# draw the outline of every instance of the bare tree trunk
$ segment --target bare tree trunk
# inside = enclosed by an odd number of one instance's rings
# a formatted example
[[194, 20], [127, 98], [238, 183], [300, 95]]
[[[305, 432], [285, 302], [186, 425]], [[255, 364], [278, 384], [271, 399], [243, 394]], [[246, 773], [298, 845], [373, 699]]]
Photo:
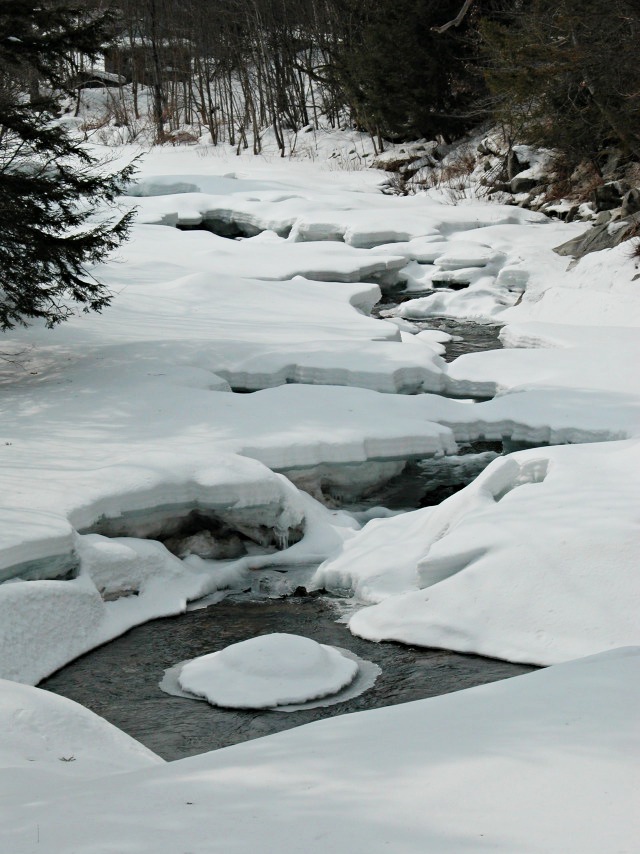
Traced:
[[148, 7], [150, 18], [150, 40], [153, 71], [152, 89], [153, 105], [153, 115], [156, 132], [156, 138], [158, 142], [162, 142], [164, 138], [164, 124], [166, 115], [167, 101], [163, 86], [162, 71], [162, 66], [160, 55], [158, 29], [158, 13], [156, 0], [148, 0]]

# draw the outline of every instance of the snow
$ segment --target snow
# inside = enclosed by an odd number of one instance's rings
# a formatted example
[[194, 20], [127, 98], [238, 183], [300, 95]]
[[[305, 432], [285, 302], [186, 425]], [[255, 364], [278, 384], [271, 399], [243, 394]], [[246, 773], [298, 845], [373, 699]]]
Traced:
[[[261, 231], [273, 231], [295, 242], [341, 241], [355, 248], [368, 248], [383, 244], [408, 242], [421, 238], [479, 229], [487, 226], [546, 222], [546, 216], [514, 207], [473, 203], [454, 206], [429, 196], [389, 197], [378, 194], [342, 192], [333, 186], [323, 187], [297, 184], [292, 170], [288, 170], [284, 181], [274, 188], [274, 170], [270, 170], [267, 183], [263, 183], [263, 172], [257, 182], [249, 182], [240, 174], [236, 192], [226, 182], [221, 185], [186, 174], [183, 187], [174, 178], [166, 183], [173, 192], [167, 195], [157, 195], [162, 186], [155, 177], [147, 178], [147, 166], [141, 176], [140, 185], [128, 191], [140, 210], [140, 222], [169, 225], [195, 225], [208, 222], [237, 226], [249, 234]], [[181, 162], [188, 168], [189, 152], [182, 151]], [[138, 196], [146, 190], [152, 194], [142, 198]], [[199, 192], [185, 192], [187, 187]], [[153, 155], [146, 163], [153, 163]], [[235, 177], [227, 174], [223, 179]]]
[[[552, 249], [581, 232], [585, 224], [555, 222], [525, 209], [466, 198], [452, 205], [443, 191], [396, 198], [379, 193], [382, 173], [308, 161], [240, 156], [199, 145], [153, 148], [121, 204], [140, 208], [131, 238], [117, 258], [94, 271], [114, 292], [113, 304], [100, 315], [79, 316], [51, 331], [37, 324], [3, 335], [0, 494], [0, 673], [0, 685], [1, 847], [12, 853], [283, 851], [520, 852], [582, 854], [635, 850], [638, 666], [638, 611], [640, 426], [638, 262], [624, 245], [571, 263]], [[553, 666], [544, 671], [457, 694], [337, 718], [169, 765], [85, 709], [28, 686], [140, 622], [217, 601], [229, 591], [253, 589], [284, 596], [301, 580], [347, 597], [351, 632], [375, 642], [389, 640]], [[287, 711], [345, 701], [371, 686], [377, 674], [340, 650], [278, 634], [255, 638], [174, 668], [173, 680], [216, 704]], [[507, 450], [462, 490], [434, 507], [394, 514], [382, 507], [355, 514], [334, 508], [400, 473], [408, 460], [449, 469], [462, 442], [503, 440]], [[466, 355], [447, 365], [441, 358], [450, 336], [422, 326], [435, 315], [500, 322], [504, 350]], [[404, 285], [411, 298], [378, 320], [369, 315], [381, 295]], [[544, 169], [544, 154], [521, 150], [535, 177]], [[327, 155], [339, 135], [331, 135], [317, 149]]]
[[271, 854], [285, 850], [327, 852], [396, 850], [414, 854], [428, 850], [456, 854], [494, 850], [513, 852], [583, 854], [634, 850], [638, 834], [637, 719], [640, 654], [639, 649], [623, 649], [524, 676], [431, 699], [326, 720], [222, 750], [126, 774], [90, 781], [24, 805], [9, 804], [2, 814], [5, 848], [15, 854], [40, 851], [103, 854], [114, 851], [167, 854], [183, 851], [246, 852], [256, 850]]
[[94, 584], [102, 595], [111, 595], [134, 592], [138, 594], [154, 576], [160, 572], [165, 578], [182, 576], [184, 570], [182, 562], [174, 556], [159, 542], [126, 537], [107, 537], [97, 534], [86, 534], [77, 538], [76, 547], [84, 573], [90, 576]]
[[356, 662], [329, 646], [320, 644], [308, 638], [285, 633], [272, 633], [233, 644], [220, 651], [201, 656], [183, 665], [177, 680], [181, 689], [196, 696], [203, 697], [211, 704], [225, 707], [260, 709], [274, 706], [296, 704], [335, 694], [354, 680], [358, 670]]
[[591, 340], [587, 334], [580, 346], [557, 349], [508, 349], [469, 354], [459, 357], [448, 371], [447, 388], [460, 396], [488, 396], [506, 390], [530, 388], [579, 389], [625, 394], [638, 392], [639, 386], [635, 365], [640, 354], [640, 341], [634, 330], [622, 330], [609, 338], [605, 345], [598, 346], [597, 340]]
[[[34, 683], [67, 661], [145, 619], [182, 612], [190, 600], [252, 585], [252, 573], [323, 562], [315, 580], [377, 604], [354, 615], [351, 628], [371, 638], [391, 637], [527, 661], [552, 662], [639, 641], [628, 616], [635, 601], [632, 470], [640, 428], [636, 330], [640, 319], [638, 265], [625, 246], [592, 254], [572, 266], [552, 248], [581, 232], [583, 223], [559, 223], [518, 207], [465, 198], [453, 205], [435, 191], [397, 198], [380, 193], [381, 172], [328, 170], [323, 163], [238, 157], [200, 145], [190, 148], [156, 147], [142, 158], [140, 175], [122, 204], [139, 206], [139, 217], [119, 257], [95, 270], [114, 292], [113, 304], [100, 315], [81, 315], [50, 331], [37, 324], [5, 334], [3, 341], [0, 495], [0, 675]], [[325, 506], [358, 497], [401, 471], [407, 460], [445, 459], [476, 438], [518, 445], [590, 444], [520, 451], [494, 463], [474, 483], [439, 507], [370, 522], [359, 535], [356, 516]], [[411, 322], [436, 314], [502, 322], [504, 350], [466, 355], [447, 365], [441, 357], [447, 336]], [[387, 321], [369, 316], [382, 291], [400, 288], [406, 279], [410, 291], [437, 284], [436, 293], [399, 304]], [[174, 227], [203, 224], [241, 239]], [[491, 478], [515, 488], [496, 502]], [[231, 551], [223, 560], [214, 542], [221, 528]], [[547, 472], [540, 482], [529, 481], [531, 470]], [[192, 514], [206, 521], [191, 531]]]
[[[401, 255], [380, 254], [333, 242], [296, 243], [287, 241], [274, 232], [265, 231], [258, 235], [238, 241], [201, 231], [176, 231], [161, 254], [174, 258], [177, 249], [192, 259], [188, 267], [197, 263], [198, 269], [207, 269], [216, 274], [279, 281], [300, 276], [310, 280], [346, 282], [357, 282], [392, 276], [404, 266], [405, 258]], [[153, 240], [158, 240], [157, 227], [150, 225], [144, 227]], [[181, 224], [189, 218], [185, 216], [177, 221]], [[166, 217], [162, 216], [161, 224], [166, 225]]]
[[[551, 230], [542, 222], [530, 222], [526, 228], [514, 223], [485, 225], [480, 223], [477, 229], [451, 234], [447, 242], [418, 261], [426, 262], [405, 267], [410, 290], [421, 291], [446, 281], [452, 270], [447, 262], [449, 257], [467, 269], [459, 279], [470, 284], [462, 291], [445, 290], [402, 303], [396, 311], [400, 316], [411, 319], [421, 319], [441, 315], [464, 318], [491, 319], [506, 319], [508, 310], [517, 305], [524, 287], [535, 289], [548, 288], [550, 280], [563, 281], [568, 260], [552, 253], [552, 247], [579, 234], [584, 228], [584, 224], [570, 224], [554, 222]], [[444, 267], [438, 262], [444, 256]]]
[[[94, 534], [75, 535], [75, 552], [82, 574], [73, 581], [11, 579], [0, 587], [0, 677], [35, 684], [74, 658], [148, 620], [185, 612], [188, 602], [221, 590], [250, 588], [255, 571], [264, 566], [287, 566], [320, 562], [339, 547], [343, 539], [352, 535], [358, 524], [349, 514], [328, 510], [305, 493], [298, 493], [302, 512], [306, 525], [304, 534], [298, 542], [275, 553], [272, 548], [255, 547], [255, 552], [233, 561], [209, 561], [193, 555], [180, 562], [162, 544], [131, 537], [106, 537]], [[147, 530], [150, 521], [157, 525], [157, 516], [145, 514], [135, 520]], [[258, 518], [266, 518], [268, 502]], [[243, 528], [243, 516], [240, 512], [239, 527]], [[175, 508], [168, 518], [175, 519]]]
[[[350, 650], [340, 647], [331, 647], [345, 658], [355, 663], [357, 670], [355, 676], [352, 681], [335, 693], [299, 703], [281, 704], [271, 707], [271, 711], [291, 713], [298, 711], [330, 706], [339, 704], [359, 696], [372, 687], [382, 671], [379, 666], [358, 656]], [[179, 681], [183, 667], [189, 661], [183, 661], [165, 670], [162, 680], [158, 683], [158, 687], [167, 694], [185, 699], [206, 702], [206, 697], [193, 694], [181, 689]], [[287, 580], [289, 576], [296, 573], [288, 573], [284, 575], [280, 573], [280, 578]]]
[[640, 294], [637, 287], [638, 261], [633, 258], [628, 243], [623, 243], [615, 248], [589, 254], [583, 258], [563, 276], [553, 276], [546, 279], [541, 276], [532, 277], [532, 283], [519, 306], [505, 313], [505, 320], [512, 322], [536, 321], [588, 326], [637, 327], [640, 322]]
[[2, 678], [31, 683], [35, 683], [95, 645], [94, 639], [95, 625], [100, 623], [104, 614], [104, 605], [98, 592], [88, 580], [77, 579], [72, 581], [42, 580], [38, 581], [9, 583], [0, 586], [0, 657]]
[[42, 690], [0, 679], [0, 802], [5, 806], [32, 803], [88, 780], [160, 765], [162, 760], [145, 747], [98, 716], [70, 700]]
[[[549, 664], [638, 641], [636, 610], [640, 603], [636, 510], [640, 497], [636, 480], [625, 475], [639, 466], [640, 444], [635, 442], [534, 449], [496, 460], [470, 485], [435, 508], [369, 524], [349, 542], [343, 554], [321, 566], [315, 583], [354, 588], [363, 600], [380, 603], [357, 612], [350, 620], [352, 632], [371, 640], [390, 640], [476, 653], [518, 661]], [[398, 577], [388, 551], [376, 551], [376, 544], [391, 537], [405, 543], [404, 570]]]

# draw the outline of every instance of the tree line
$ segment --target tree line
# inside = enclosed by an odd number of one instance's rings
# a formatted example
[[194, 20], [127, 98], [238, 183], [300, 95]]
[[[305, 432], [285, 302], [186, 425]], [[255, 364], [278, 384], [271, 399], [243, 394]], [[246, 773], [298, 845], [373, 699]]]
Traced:
[[138, 90], [144, 85], [152, 92], [152, 117], [158, 142], [184, 125], [197, 125], [209, 131], [213, 143], [224, 142], [259, 151], [261, 131], [270, 127], [283, 156], [288, 132], [325, 122], [333, 128], [349, 124], [367, 132], [378, 142], [444, 134], [453, 136], [470, 124], [469, 106], [475, 98], [479, 76], [471, 62], [475, 48], [468, 23], [463, 29], [439, 37], [432, 28], [459, 8], [459, 0], [268, 0], [115, 0], [100, 5], [117, 11], [118, 33], [106, 53], [107, 69], [123, 76], [132, 88], [132, 103], [121, 102], [121, 112], [133, 111], [132, 119], [139, 118]]
[[[78, 18], [110, 20], [111, 38], [101, 44], [106, 68], [128, 83], [111, 98], [118, 124], [136, 126], [149, 106], [156, 141], [161, 142], [185, 127], [208, 131], [213, 144], [226, 143], [260, 152], [262, 132], [269, 127], [283, 157], [286, 152], [287, 136], [311, 125], [352, 126], [369, 133], [381, 148], [387, 142], [441, 136], [450, 141], [485, 119], [501, 122], [512, 139], [559, 149], [572, 159], [591, 158], [597, 167], [607, 149], [619, 144], [633, 157], [640, 158], [640, 65], [635, 58], [640, 40], [640, 3], [636, 0], [41, 0], [43, 9], [75, 8]], [[68, 50], [69, 76], [86, 55]], [[34, 75], [24, 83], [33, 91]]]
[[212, 140], [260, 150], [260, 131], [270, 127], [283, 156], [286, 134], [323, 121], [334, 127], [347, 123], [369, 133], [378, 144], [427, 137], [455, 138], [483, 120], [501, 121], [515, 140], [557, 148], [573, 160], [588, 157], [597, 167], [610, 146], [619, 145], [632, 156], [640, 157], [640, 66], [636, 58], [640, 37], [640, 4], [633, 0], [441, 0], [110, 0], [97, 5], [117, 12], [118, 30], [110, 67], [125, 76], [136, 93], [142, 84], [152, 89], [153, 117], [157, 140], [187, 124], [208, 129]]

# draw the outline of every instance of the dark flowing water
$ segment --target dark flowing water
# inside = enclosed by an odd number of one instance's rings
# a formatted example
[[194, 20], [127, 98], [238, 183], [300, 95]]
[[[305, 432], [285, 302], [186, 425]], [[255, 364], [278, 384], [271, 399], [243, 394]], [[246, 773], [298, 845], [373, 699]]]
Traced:
[[[479, 657], [389, 643], [374, 644], [352, 636], [344, 624], [335, 622], [340, 615], [335, 602], [323, 596], [255, 601], [228, 601], [176, 617], [149, 622], [79, 659], [42, 683], [40, 687], [66, 696], [93, 710], [165, 758], [175, 759], [238, 743], [319, 719], [438, 695], [528, 672], [533, 668]], [[343, 647], [381, 666], [382, 672], [373, 688], [342, 704], [290, 712], [224, 710], [202, 702], [168, 696], [157, 687], [165, 669], [183, 660], [221, 649], [229, 644], [271, 632], [289, 632], [303, 635], [319, 642]]]
[[[340, 619], [340, 602], [326, 597], [291, 597], [284, 599], [259, 599], [242, 596], [176, 617], [152, 621], [71, 663], [39, 686], [74, 700], [96, 712], [165, 758], [175, 759], [234, 744], [327, 717], [439, 695], [528, 672], [531, 667], [479, 657], [389, 643], [374, 644], [352, 636]], [[271, 632], [288, 632], [347, 649], [383, 669], [374, 687], [359, 696], [336, 705], [289, 712], [224, 710], [202, 702], [166, 695], [158, 686], [165, 669], [187, 659], [221, 649], [233, 643]], [[410, 508], [438, 502], [476, 476], [485, 463], [474, 462], [472, 455], [501, 449], [484, 445], [464, 449], [468, 457], [462, 468], [445, 462], [434, 469], [434, 461], [415, 462], [365, 504], [380, 502], [386, 506]], [[455, 337], [446, 344], [448, 361], [464, 353], [500, 347], [497, 325], [462, 322], [445, 318], [431, 318], [417, 326], [441, 329]], [[391, 302], [377, 308], [391, 308]]]
[[452, 318], [429, 318], [428, 320], [420, 321], [412, 320], [411, 322], [423, 329], [437, 329], [452, 335], [452, 340], [445, 343], [446, 351], [444, 357], [445, 361], [450, 362], [464, 354], [489, 350], [502, 349], [502, 344], [498, 336], [503, 325], [488, 323], [481, 323], [469, 321], [462, 321]]
[[[447, 333], [452, 336], [451, 340], [445, 343], [445, 353], [443, 357], [448, 363], [462, 355], [489, 350], [502, 349], [502, 344], [499, 337], [502, 324], [464, 320], [448, 317], [430, 317], [423, 320], [415, 319], [410, 319], [411, 323], [423, 330], [439, 330]], [[383, 299], [372, 309], [372, 316], [386, 319], [386, 312], [407, 301], [436, 293], [436, 290], [406, 294], [399, 294], [391, 293], [383, 294]]]

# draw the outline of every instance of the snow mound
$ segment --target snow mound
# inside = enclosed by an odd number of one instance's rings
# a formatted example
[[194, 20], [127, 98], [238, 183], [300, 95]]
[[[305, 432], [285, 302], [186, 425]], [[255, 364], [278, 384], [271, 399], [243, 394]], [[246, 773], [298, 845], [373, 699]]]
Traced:
[[[628, 475], [639, 467], [640, 443], [633, 441], [533, 449], [497, 459], [470, 485], [435, 508], [369, 524], [349, 542], [347, 551], [322, 566], [314, 583], [351, 586], [366, 600], [380, 603], [355, 613], [348, 625], [354, 634], [374, 641], [387, 640], [474, 653], [515, 661], [549, 665], [640, 641], [636, 615], [640, 600], [637, 510], [639, 495], [637, 482]], [[402, 557], [394, 561], [387, 550], [374, 547], [391, 539], [402, 544]]]
[[81, 577], [72, 581], [42, 580], [0, 584], [0, 678], [29, 682], [36, 682], [94, 646], [95, 627], [103, 620], [104, 604], [98, 592], [89, 579]]
[[70, 700], [42, 690], [0, 679], [0, 770], [0, 800], [18, 803], [44, 797], [47, 792], [83, 778], [90, 778], [147, 768], [163, 762], [158, 756], [99, 716]]
[[358, 665], [334, 649], [304, 637], [283, 633], [274, 633], [234, 644], [218, 652], [196, 658], [183, 667], [178, 681], [182, 690], [206, 698], [211, 704], [234, 708], [267, 708], [272, 706], [300, 703], [333, 694], [352, 682], [358, 672]]
[[[338, 652], [347, 659], [356, 663], [358, 669], [355, 677], [347, 686], [335, 693], [303, 702], [271, 707], [272, 711], [291, 713], [298, 711], [330, 706], [343, 703], [362, 694], [373, 686], [382, 671], [380, 667], [372, 662], [361, 658], [348, 649], [340, 647], [333, 647], [334, 651]], [[197, 696], [182, 689], [179, 680], [182, 669], [189, 661], [183, 661], [165, 670], [162, 680], [158, 683], [158, 687], [168, 695], [174, 696], [196, 701], [206, 702], [206, 698]]]
[[14, 769], [32, 762], [42, 768], [51, 759], [59, 769], [60, 756], [74, 762], [73, 776], [97, 776], [102, 773], [127, 771], [162, 763], [160, 757], [96, 714], [71, 700], [47, 691], [6, 680], [0, 680], [0, 767]]

